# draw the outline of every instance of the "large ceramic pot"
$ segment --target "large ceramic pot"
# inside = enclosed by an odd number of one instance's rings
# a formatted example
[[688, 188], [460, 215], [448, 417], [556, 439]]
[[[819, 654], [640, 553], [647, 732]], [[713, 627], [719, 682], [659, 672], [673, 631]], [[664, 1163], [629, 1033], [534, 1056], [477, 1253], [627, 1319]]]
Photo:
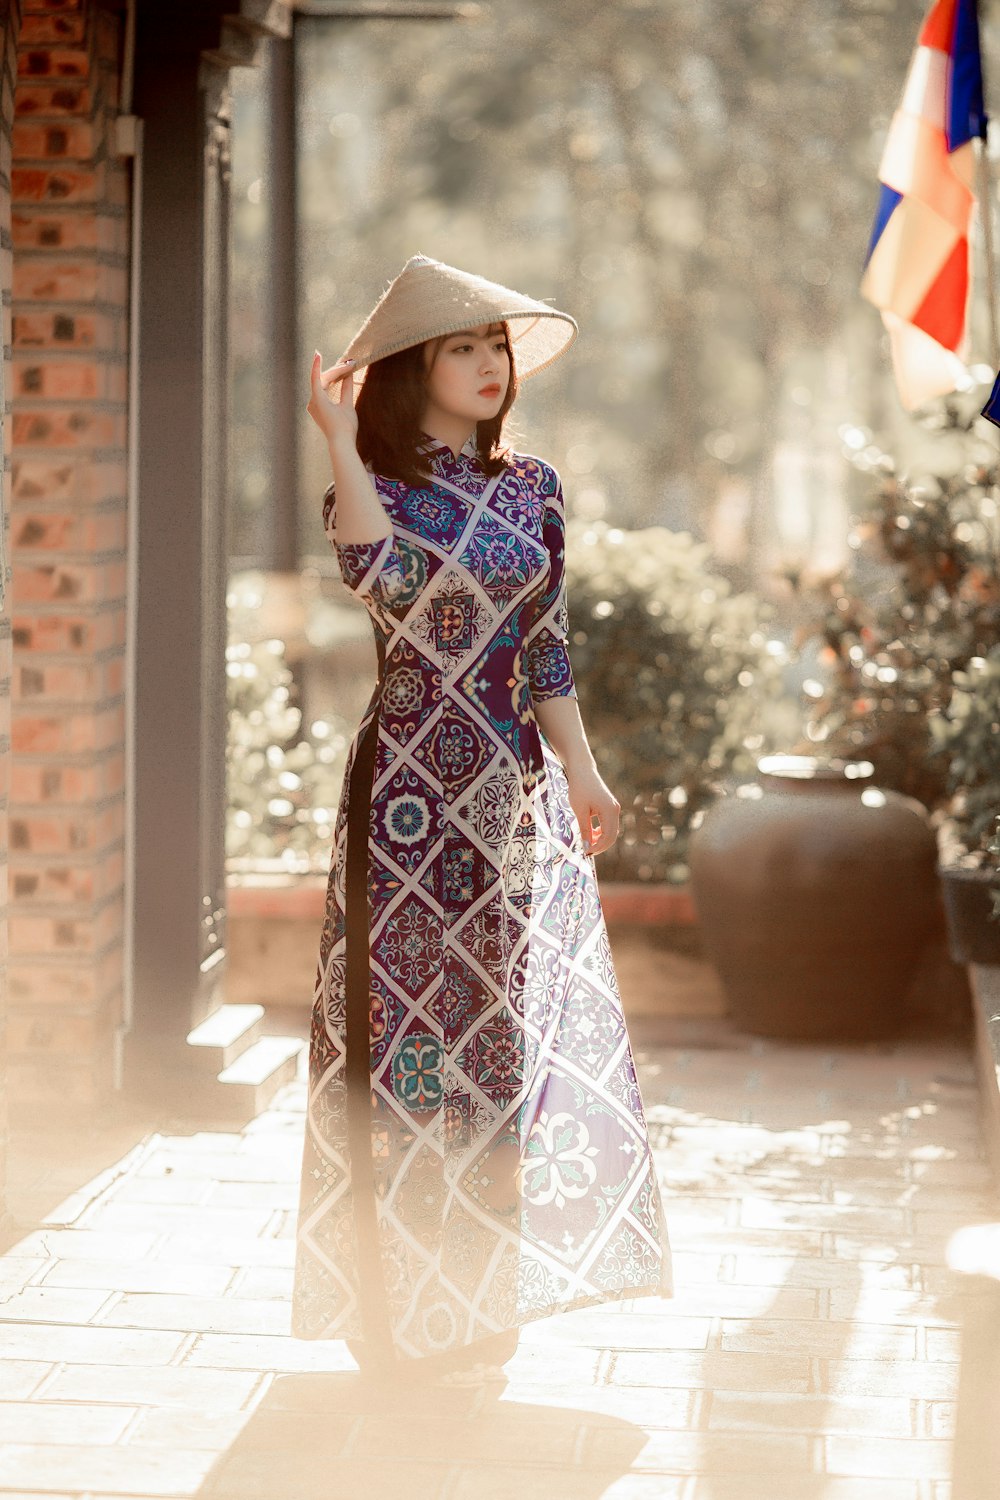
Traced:
[[911, 798], [872, 786], [870, 762], [821, 761], [803, 756], [767, 756], [758, 761], [758, 781], [714, 802], [692, 836], [689, 851], [691, 886], [706, 954], [718, 970], [735, 1024], [753, 1033], [804, 1039], [869, 1039], [891, 1035], [900, 1026], [908, 990], [927, 933], [941, 920], [936, 839], [925, 808]]
[[965, 868], [958, 866], [940, 866], [940, 872], [947, 923], [950, 951], [957, 963], [968, 964], [1000, 965], [1000, 920], [993, 917], [993, 903], [994, 873], [991, 869]]

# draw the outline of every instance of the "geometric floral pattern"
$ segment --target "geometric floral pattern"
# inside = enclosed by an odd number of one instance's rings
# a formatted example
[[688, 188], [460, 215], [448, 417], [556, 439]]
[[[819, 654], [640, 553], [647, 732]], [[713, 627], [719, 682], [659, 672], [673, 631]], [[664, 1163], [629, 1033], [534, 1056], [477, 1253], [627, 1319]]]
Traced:
[[[369, 610], [381, 662], [378, 688], [352, 742], [334, 833], [314, 999], [292, 1306], [292, 1333], [300, 1338], [387, 1338], [401, 1358], [447, 1349], [552, 1313], [621, 1297], [672, 1291], [669, 1241], [595, 877], [570, 808], [564, 770], [539, 730], [534, 705], [548, 698], [576, 695], [567, 648], [563, 497], [557, 470], [537, 457], [516, 452], [500, 476], [486, 476], [471, 439], [460, 453], [424, 434], [429, 483], [417, 490], [369, 471], [389, 518], [392, 536], [372, 544], [337, 544], [334, 486], [323, 495], [323, 518], [345, 582]], [[368, 808], [367, 841], [351, 861], [347, 835]], [[368, 941], [357, 921], [359, 890], [367, 896]]]

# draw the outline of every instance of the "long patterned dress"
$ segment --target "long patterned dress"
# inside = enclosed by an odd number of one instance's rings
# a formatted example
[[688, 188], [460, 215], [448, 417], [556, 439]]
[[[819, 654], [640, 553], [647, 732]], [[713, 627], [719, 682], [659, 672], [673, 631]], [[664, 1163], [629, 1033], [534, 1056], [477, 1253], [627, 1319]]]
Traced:
[[379, 679], [351, 747], [336, 825], [316, 980], [291, 1332], [305, 1339], [359, 1337], [400, 1358], [443, 1352], [551, 1313], [628, 1296], [672, 1293], [669, 1242], [591, 857], [584, 852], [561, 764], [539, 731], [533, 704], [575, 692], [566, 643], [563, 497], [558, 472], [537, 457], [519, 453], [499, 476], [487, 477], [471, 438], [458, 456], [426, 433], [422, 447], [432, 479], [418, 490], [369, 471], [392, 524], [392, 537], [372, 544], [337, 543], [333, 485], [324, 496], [324, 521], [345, 582], [371, 613], [378, 651]]

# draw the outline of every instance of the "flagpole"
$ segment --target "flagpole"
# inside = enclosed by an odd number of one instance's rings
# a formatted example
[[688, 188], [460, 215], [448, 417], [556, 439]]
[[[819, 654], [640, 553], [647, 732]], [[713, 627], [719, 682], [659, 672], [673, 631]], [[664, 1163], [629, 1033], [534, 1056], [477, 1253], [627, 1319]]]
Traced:
[[[984, 253], [986, 258], [986, 280], [989, 309], [992, 362], [994, 369], [1000, 368], [1000, 318], [998, 314], [997, 280], [992, 228], [992, 197], [987, 142], [988, 120], [986, 120], [979, 138], [977, 156], [980, 218], [983, 230]], [[1000, 506], [994, 513], [991, 531], [995, 546], [1000, 540]], [[1000, 471], [994, 466], [994, 482], [991, 488], [994, 501], [1000, 500]], [[994, 432], [994, 439], [1000, 444], [1000, 433]]]
[[986, 280], [990, 321], [991, 357], [994, 368], [1000, 367], [1000, 317], [998, 311], [997, 276], [993, 240], [992, 211], [992, 196], [986, 134], [984, 126], [984, 134], [979, 138], [977, 156], [979, 187], [979, 206], [986, 263]]

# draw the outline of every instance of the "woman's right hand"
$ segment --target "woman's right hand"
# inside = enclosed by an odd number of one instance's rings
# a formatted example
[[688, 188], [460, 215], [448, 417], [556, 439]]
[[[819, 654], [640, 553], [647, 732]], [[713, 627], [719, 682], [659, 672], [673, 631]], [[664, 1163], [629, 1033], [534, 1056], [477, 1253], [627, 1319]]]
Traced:
[[[359, 420], [354, 406], [353, 360], [341, 360], [324, 371], [321, 367], [321, 358], [318, 350], [314, 355], [311, 370], [311, 396], [306, 408], [330, 444], [343, 441], [356, 442]], [[339, 385], [336, 398], [328, 393]]]

